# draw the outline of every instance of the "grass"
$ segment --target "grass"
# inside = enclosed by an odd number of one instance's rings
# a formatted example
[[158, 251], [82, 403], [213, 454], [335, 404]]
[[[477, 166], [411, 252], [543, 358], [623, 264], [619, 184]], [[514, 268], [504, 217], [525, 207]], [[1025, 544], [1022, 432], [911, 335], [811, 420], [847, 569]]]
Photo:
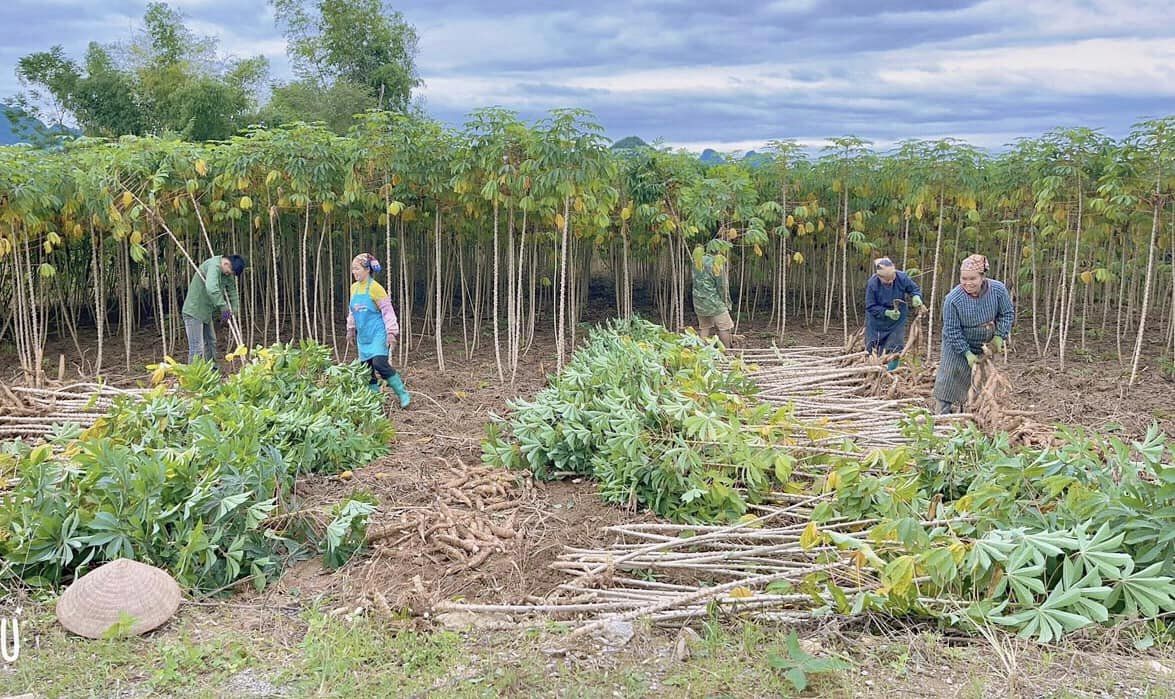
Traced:
[[[558, 654], [551, 650], [565, 647], [566, 633], [557, 627], [481, 634], [411, 628], [412, 621], [391, 621], [361, 615], [349, 620], [314, 607], [299, 612], [229, 607], [185, 607], [177, 619], [147, 637], [92, 641], [70, 636], [57, 626], [48, 605], [25, 606], [22, 658], [11, 666], [0, 665], [0, 696], [34, 691], [40, 697], [88, 697], [132, 694], [137, 697], [204, 697], [243, 696], [242, 678], [276, 687], [290, 697], [422, 696], [464, 698], [510, 696], [622, 697], [905, 696], [912, 694], [972, 697], [1016, 695], [984, 640], [958, 646], [934, 632], [895, 632], [894, 636], [818, 637], [803, 642], [805, 651], [822, 658], [842, 656], [853, 661], [849, 668], [808, 674], [809, 688], [799, 693], [769, 658], [787, 655], [787, 628], [728, 620], [703, 624], [685, 662], [674, 658], [675, 632], [641, 629], [626, 648], [605, 651], [580, 641]], [[1164, 643], [1144, 657], [1017, 644], [1017, 689], [1039, 697], [1129, 695], [1159, 699], [1175, 699], [1173, 683], [1150, 665], [1156, 658], [1175, 670], [1175, 649]]]

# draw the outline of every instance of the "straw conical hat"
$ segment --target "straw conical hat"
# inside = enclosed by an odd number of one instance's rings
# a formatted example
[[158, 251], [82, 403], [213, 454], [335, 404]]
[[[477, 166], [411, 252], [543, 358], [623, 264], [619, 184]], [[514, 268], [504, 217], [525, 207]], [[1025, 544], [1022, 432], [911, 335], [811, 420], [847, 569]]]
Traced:
[[166, 571], [128, 559], [117, 559], [98, 568], [78, 579], [66, 589], [57, 602], [56, 613], [59, 622], [69, 631], [88, 638], [101, 638], [110, 627], [129, 617], [133, 620], [127, 632], [133, 635], [142, 634], [165, 623], [178, 609], [181, 592], [176, 582]]

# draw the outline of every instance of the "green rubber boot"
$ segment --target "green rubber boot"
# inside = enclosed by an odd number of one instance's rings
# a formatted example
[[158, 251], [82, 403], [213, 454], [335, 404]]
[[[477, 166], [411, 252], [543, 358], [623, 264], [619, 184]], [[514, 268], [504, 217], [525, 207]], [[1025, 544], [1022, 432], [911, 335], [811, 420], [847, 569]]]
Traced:
[[401, 408], [405, 408], [409, 407], [411, 400], [410, 396], [404, 385], [402, 379], [398, 373], [387, 379], [387, 384], [395, 393], [399, 399]]
[[886, 367], [888, 372], [893, 372], [898, 366], [900, 362], [900, 359], [894, 358], [887, 363]]
[[369, 383], [369, 388], [372, 392], [376, 393], [380, 393], [381, 389], [379, 384], [376, 382]]

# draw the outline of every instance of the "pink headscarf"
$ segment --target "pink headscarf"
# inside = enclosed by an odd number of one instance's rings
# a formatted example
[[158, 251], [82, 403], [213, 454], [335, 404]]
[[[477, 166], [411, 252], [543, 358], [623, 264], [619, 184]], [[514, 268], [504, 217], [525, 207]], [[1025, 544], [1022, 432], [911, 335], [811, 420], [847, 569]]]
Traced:
[[983, 255], [979, 254], [973, 254], [964, 259], [961, 264], [960, 271], [965, 272], [970, 271], [985, 274], [988, 272], [989, 266], [987, 258]]

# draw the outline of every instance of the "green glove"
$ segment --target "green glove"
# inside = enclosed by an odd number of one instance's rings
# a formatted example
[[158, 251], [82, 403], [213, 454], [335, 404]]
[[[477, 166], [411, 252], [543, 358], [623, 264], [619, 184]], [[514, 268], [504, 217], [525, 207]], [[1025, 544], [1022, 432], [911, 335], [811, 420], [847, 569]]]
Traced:
[[1005, 347], [1005, 341], [1003, 337], [995, 335], [990, 343], [997, 353], [1003, 352]]
[[892, 320], [898, 320], [900, 317], [900, 311], [896, 309], [892, 309], [885, 311], [884, 315]]
[[970, 351], [965, 352], [965, 357], [969, 367], [974, 368], [978, 360], [977, 355]]
[[921, 296], [917, 295], [914, 295], [911, 300], [911, 306], [914, 308], [919, 308], [924, 305]]

